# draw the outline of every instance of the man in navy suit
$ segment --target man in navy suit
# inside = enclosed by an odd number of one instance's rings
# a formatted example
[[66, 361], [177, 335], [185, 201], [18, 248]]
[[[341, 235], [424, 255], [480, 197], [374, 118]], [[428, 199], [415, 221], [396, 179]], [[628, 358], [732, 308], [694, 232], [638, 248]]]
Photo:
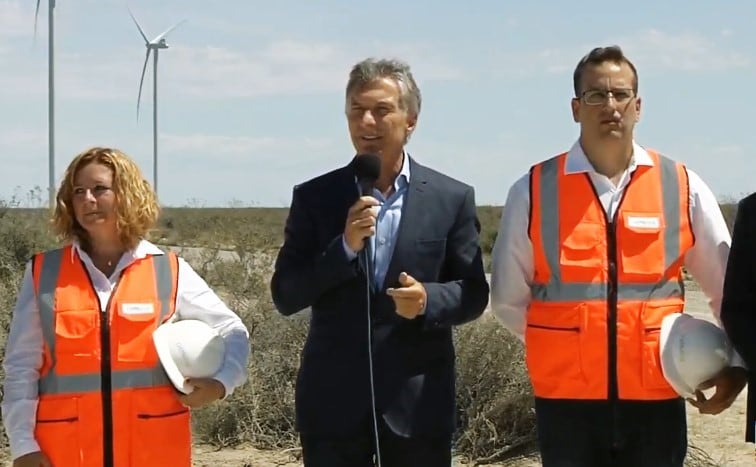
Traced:
[[[745, 440], [751, 443], [756, 442], [756, 192], [739, 201], [732, 232], [732, 237], [723, 289], [721, 309], [721, 321], [735, 350], [742, 356], [748, 368], [748, 383]], [[737, 393], [730, 398], [723, 403], [732, 403]]]
[[[291, 315], [311, 306], [310, 326], [296, 385], [296, 424], [300, 437], [305, 467], [358, 467], [374, 465], [376, 438], [382, 467], [407, 466], [451, 466], [451, 441], [455, 426], [455, 357], [451, 327], [475, 320], [487, 307], [489, 290], [483, 269], [473, 188], [416, 162], [403, 148], [416, 127], [422, 99], [408, 65], [399, 61], [366, 59], [353, 66], [346, 89], [346, 114], [352, 142], [358, 155], [349, 164], [294, 187], [284, 240], [277, 258], [271, 284], [273, 300], [280, 314]], [[361, 196], [354, 167], [359, 154], [378, 154], [382, 167], [371, 196]], [[367, 240], [372, 246], [372, 287], [367, 286], [364, 264], [358, 258]]]

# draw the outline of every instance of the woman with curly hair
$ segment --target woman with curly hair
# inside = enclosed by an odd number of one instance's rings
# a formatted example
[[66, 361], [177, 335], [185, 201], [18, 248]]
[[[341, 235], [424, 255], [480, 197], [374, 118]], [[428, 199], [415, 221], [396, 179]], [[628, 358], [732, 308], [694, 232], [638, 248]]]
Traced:
[[[155, 194], [133, 160], [119, 150], [99, 147], [87, 150], [73, 159], [66, 171], [57, 195], [52, 224], [65, 246], [35, 255], [27, 266], [13, 315], [4, 361], [5, 377], [2, 413], [15, 467], [138, 466], [191, 466], [190, 408], [200, 407], [225, 397], [245, 381], [250, 335], [239, 317], [230, 310], [183, 259], [161, 250], [145, 238], [157, 221], [159, 209]], [[179, 393], [164, 372], [151, 337], [154, 330], [163, 323], [187, 319], [204, 321], [224, 339], [225, 355], [220, 370], [212, 377], [186, 380], [189, 390]]]

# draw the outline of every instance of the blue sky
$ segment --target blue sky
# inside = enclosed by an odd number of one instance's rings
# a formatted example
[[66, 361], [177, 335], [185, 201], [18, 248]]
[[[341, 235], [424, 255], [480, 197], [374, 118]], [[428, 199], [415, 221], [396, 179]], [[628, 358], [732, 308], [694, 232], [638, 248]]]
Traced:
[[[343, 91], [350, 66], [366, 56], [398, 57], [411, 63], [424, 98], [418, 126], [408, 149], [418, 160], [475, 186], [478, 204], [503, 204], [509, 186], [535, 162], [569, 148], [579, 133], [570, 113], [571, 73], [579, 58], [594, 46], [620, 44], [639, 69], [643, 108], [636, 140], [682, 161], [703, 176], [719, 199], [736, 199], [756, 189], [751, 161], [756, 142], [756, 96], [752, 91], [756, 75], [756, 3], [747, 0], [714, 2], [700, 0], [612, 3], [593, 1], [426, 1], [267, 1], [131, 0], [128, 4], [151, 38], [182, 19], [188, 20], [168, 36], [169, 49], [161, 51], [159, 66], [159, 193], [162, 204], [204, 206], [288, 206], [292, 185], [346, 163], [353, 155], [343, 111]], [[116, 146], [136, 158], [148, 179], [152, 179], [152, 76], [150, 63], [144, 86], [141, 118], [136, 120], [136, 98], [145, 48], [122, 0], [56, 0], [56, 180], [74, 155], [92, 145]], [[47, 187], [47, 0], [42, 0], [36, 46], [33, 39], [34, 0], [0, 0], [0, 198], [7, 199], [37, 186]]]

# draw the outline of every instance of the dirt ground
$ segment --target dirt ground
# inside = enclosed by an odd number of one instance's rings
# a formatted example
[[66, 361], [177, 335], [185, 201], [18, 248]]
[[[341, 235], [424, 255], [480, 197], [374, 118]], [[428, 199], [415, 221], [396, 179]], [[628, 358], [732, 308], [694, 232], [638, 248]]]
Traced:
[[[704, 451], [716, 462], [724, 467], [756, 466], [756, 449], [753, 444], [748, 444], [743, 441], [745, 425], [746, 388], [733, 405], [726, 411], [716, 416], [702, 415], [692, 406], [688, 404], [689, 444]], [[283, 452], [260, 451], [252, 448], [244, 448], [220, 451], [200, 446], [195, 449], [195, 467], [296, 467], [302, 465], [298, 450]], [[688, 291], [686, 312], [713, 320], [705, 296], [692, 285]], [[540, 466], [540, 462], [536, 459], [514, 459], [506, 463], [491, 465], [491, 467], [533, 467]], [[462, 467], [466, 465], [457, 460], [454, 467]]]

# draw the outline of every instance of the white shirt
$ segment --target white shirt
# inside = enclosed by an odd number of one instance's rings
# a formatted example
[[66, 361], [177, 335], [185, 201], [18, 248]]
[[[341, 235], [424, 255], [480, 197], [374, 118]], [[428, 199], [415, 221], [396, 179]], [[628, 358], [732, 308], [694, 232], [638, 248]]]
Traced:
[[[534, 274], [533, 248], [528, 233], [530, 202], [530, 176], [526, 174], [513, 184], [509, 191], [502, 214], [497, 238], [492, 253], [491, 296], [491, 312], [510, 332], [524, 342], [527, 308], [531, 299], [531, 285]], [[724, 278], [731, 240], [730, 234], [715, 196], [699, 176], [688, 168], [691, 222], [696, 244], [685, 254], [684, 265], [697, 282], [709, 300], [709, 305], [716, 320], [721, 326], [720, 311]], [[633, 158], [616, 187], [609, 178], [596, 172], [586, 156], [580, 144], [576, 142], [566, 156], [565, 174], [588, 173], [603, 206], [609, 217], [613, 217], [632, 173], [639, 166], [654, 166], [653, 158], [640, 146], [633, 142]], [[746, 367], [739, 355], [735, 355], [734, 365]]]
[[[30, 261], [26, 267], [21, 287], [13, 313], [3, 366], [5, 371], [4, 396], [2, 403], [3, 422], [9, 439], [12, 459], [40, 449], [34, 437], [38, 392], [39, 369], [42, 365], [43, 339], [39, 313], [34, 294]], [[250, 350], [248, 330], [237, 315], [229, 309], [185, 260], [179, 257], [176, 311], [170, 320], [193, 319], [204, 321], [218, 331], [225, 341], [226, 347], [225, 361], [220, 371], [214, 377], [226, 388], [226, 398], [237, 387], [244, 383], [247, 377], [247, 362]], [[125, 252], [109, 279], [95, 267], [90, 257], [74, 243], [74, 248], [82, 260], [103, 307], [107, 306], [108, 300], [121, 271], [137, 259], [165, 253], [152, 243], [142, 240], [133, 251]]]

